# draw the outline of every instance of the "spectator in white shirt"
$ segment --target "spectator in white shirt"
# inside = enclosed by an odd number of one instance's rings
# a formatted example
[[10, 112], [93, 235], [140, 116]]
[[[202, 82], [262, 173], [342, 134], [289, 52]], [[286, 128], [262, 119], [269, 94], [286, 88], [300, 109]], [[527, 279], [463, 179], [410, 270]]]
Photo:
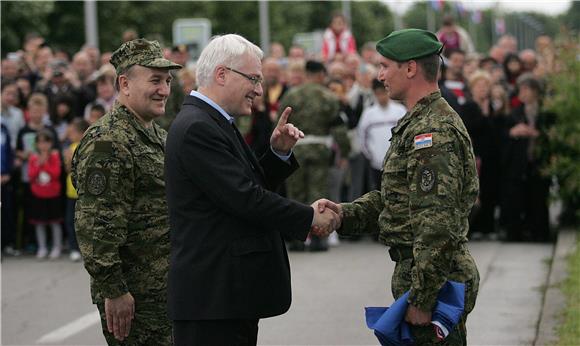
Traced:
[[388, 92], [380, 81], [374, 79], [372, 87], [376, 100], [374, 105], [364, 111], [358, 125], [358, 134], [361, 144], [361, 150], [363, 154], [368, 160], [371, 167], [369, 181], [371, 190], [379, 190], [384, 157], [390, 145], [391, 130], [404, 115], [406, 112], [406, 108], [397, 102], [390, 100]]

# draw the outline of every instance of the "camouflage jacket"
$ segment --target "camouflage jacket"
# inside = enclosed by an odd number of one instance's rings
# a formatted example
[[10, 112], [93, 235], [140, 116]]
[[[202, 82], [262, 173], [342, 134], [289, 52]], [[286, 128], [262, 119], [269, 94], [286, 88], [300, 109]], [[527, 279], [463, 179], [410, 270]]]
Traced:
[[[385, 157], [380, 191], [369, 192], [352, 203], [343, 203], [344, 219], [340, 234], [375, 233], [378, 229], [380, 242], [391, 247], [412, 248], [413, 258], [409, 302], [424, 310], [429, 310], [434, 306], [439, 288], [448, 280], [464, 281], [473, 280], [477, 283], [479, 277], [471, 256], [463, 262], [457, 260], [458, 253], [468, 254], [465, 249], [468, 229], [468, 216], [477, 197], [479, 185], [471, 141], [463, 122], [437, 91], [421, 99], [398, 123], [392, 130], [391, 145]], [[474, 302], [476, 297], [469, 297]]]
[[[315, 83], [306, 83], [306, 84], [290, 89], [280, 101], [280, 115], [286, 107], [290, 106], [293, 110], [288, 121], [295, 125], [308, 136], [332, 136], [340, 149], [342, 158], [348, 157], [350, 150], [350, 142], [347, 136], [347, 127], [340, 117], [339, 112], [339, 100], [330, 90], [325, 87]], [[295, 150], [301, 151], [302, 142], [299, 141]], [[314, 146], [324, 147], [319, 144], [311, 144]], [[302, 160], [304, 155], [296, 155]], [[307, 143], [304, 139], [303, 143]]]
[[117, 102], [112, 110], [88, 129], [75, 152], [72, 162], [72, 177], [79, 196], [76, 206], [75, 217], [76, 232], [85, 267], [90, 275], [93, 302], [100, 302], [106, 298], [115, 298], [129, 291], [138, 301], [165, 301], [170, 249], [168, 211], [165, 195], [164, 168], [164, 152], [167, 133], [156, 124], [146, 129], [127, 108]]

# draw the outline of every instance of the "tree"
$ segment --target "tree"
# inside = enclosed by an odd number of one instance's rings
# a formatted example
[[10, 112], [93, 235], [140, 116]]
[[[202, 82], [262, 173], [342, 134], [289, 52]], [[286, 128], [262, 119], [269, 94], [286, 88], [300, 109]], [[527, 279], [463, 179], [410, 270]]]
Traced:
[[70, 54], [74, 54], [84, 42], [85, 37], [84, 22], [84, 16], [80, 15], [84, 10], [84, 6], [83, 2], [77, 1], [65, 2], [61, 1], [53, 2], [53, 7], [46, 20], [49, 29], [46, 37], [49, 45], [53, 48], [58, 48], [64, 50]]
[[1, 21], [1, 43], [2, 55], [4, 56], [9, 52], [15, 51], [22, 48], [26, 34], [30, 32], [35, 32], [46, 37], [49, 32], [48, 17], [53, 10], [54, 6], [53, 2], [27, 2], [5, 1], [0, 2], [2, 16]]
[[[110, 51], [120, 46], [122, 33], [128, 29], [135, 29], [140, 36], [161, 41], [164, 46], [172, 45], [172, 25], [175, 20], [181, 18], [207, 18], [211, 21], [213, 34], [238, 33], [259, 44], [259, 5], [257, 1], [188, 1], [100, 1], [96, 3], [99, 35], [99, 44], [101, 51]], [[27, 32], [34, 31], [45, 37], [51, 46], [66, 49], [70, 54], [79, 49], [85, 42], [84, 35], [84, 6], [82, 1], [29, 1], [25, 2], [1, 1], [2, 21], [1, 25], [2, 39], [2, 51], [6, 53], [20, 48]], [[302, 2], [286, 1], [269, 2], [271, 39], [283, 43], [286, 47], [290, 46], [295, 33], [322, 30], [328, 26], [331, 13], [342, 8], [342, 1], [306, 1]], [[380, 39], [392, 30], [392, 14], [385, 4], [377, 1], [351, 2], [353, 32], [359, 44]]]
[[352, 11], [353, 22], [352, 25], [353, 33], [360, 48], [364, 43], [370, 41], [375, 42], [380, 40], [394, 30], [394, 21], [392, 13], [384, 4], [377, 2], [356, 2], [357, 6], [353, 6]]
[[548, 173], [557, 177], [559, 188], [558, 194], [564, 205], [563, 224], [578, 224], [580, 217], [580, 140], [578, 136], [580, 132], [580, 122], [577, 117], [580, 112], [580, 76], [580, 42], [577, 35], [564, 35], [558, 39], [559, 44], [556, 53], [558, 70], [549, 76], [549, 89], [552, 96], [546, 99], [546, 107], [557, 115], [556, 124], [549, 134], [550, 148], [541, 148], [549, 151], [551, 158]]
[[566, 14], [561, 17], [562, 21], [561, 21], [563, 25], [567, 27], [571, 30], [577, 33], [580, 31], [580, 2], [576, 1], [572, 1], [571, 7], [569, 9]]

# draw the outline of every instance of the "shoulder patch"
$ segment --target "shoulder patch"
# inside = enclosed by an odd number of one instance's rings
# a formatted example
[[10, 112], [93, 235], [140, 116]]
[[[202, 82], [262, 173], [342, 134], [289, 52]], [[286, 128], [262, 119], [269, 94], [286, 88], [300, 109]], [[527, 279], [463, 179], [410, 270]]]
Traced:
[[427, 133], [425, 134], [421, 134], [414, 137], [414, 148], [415, 150], [420, 149], [432, 147], [433, 143], [433, 134], [431, 133]]
[[427, 193], [432, 191], [436, 184], [437, 178], [436, 173], [430, 166], [424, 166], [419, 169], [418, 180], [419, 178], [418, 184], [422, 192]]
[[107, 189], [108, 183], [108, 178], [107, 172], [101, 169], [92, 169], [88, 175], [86, 185], [86, 189], [88, 193], [92, 195], [97, 196], [101, 195]]
[[96, 141], [94, 145], [94, 152], [111, 153], [112, 153], [112, 142], [110, 141]]

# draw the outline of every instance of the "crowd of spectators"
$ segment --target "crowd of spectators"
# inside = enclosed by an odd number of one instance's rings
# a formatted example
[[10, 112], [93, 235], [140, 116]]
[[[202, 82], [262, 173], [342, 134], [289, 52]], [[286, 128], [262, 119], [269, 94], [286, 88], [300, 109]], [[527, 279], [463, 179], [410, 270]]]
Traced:
[[[101, 52], [95, 47], [86, 45], [72, 55], [48, 44], [40, 35], [28, 34], [20, 51], [7, 53], [1, 62], [2, 251], [4, 255], [17, 255], [23, 251], [44, 258], [57, 259], [66, 249], [72, 261], [80, 260], [74, 234], [74, 203], [76, 196], [68, 173], [72, 154], [84, 131], [106, 113], [116, 101], [115, 70], [108, 62], [112, 52]], [[484, 54], [473, 51], [473, 43], [465, 32], [446, 17], [438, 36], [446, 45], [439, 85], [443, 96], [462, 118], [470, 134], [477, 160], [480, 183], [480, 195], [470, 221], [472, 238], [544, 241], [551, 240], [547, 203], [550, 179], [542, 175], [541, 169], [547, 158], [538, 148], [546, 145], [548, 128], [554, 123], [554, 116], [543, 109], [545, 77], [555, 69], [554, 49], [550, 36], [537, 37], [535, 49], [518, 50], [517, 38], [505, 34]], [[388, 93], [376, 78], [380, 68], [374, 42], [363, 43], [360, 50], [345, 18], [339, 14], [333, 16], [323, 37], [324, 41], [321, 53], [310, 55], [299, 45], [288, 46], [288, 55], [283, 44], [274, 42], [263, 63], [264, 93], [254, 104], [254, 115], [241, 119], [240, 126], [247, 142], [259, 156], [267, 148], [271, 131], [280, 112], [279, 103], [287, 91], [305, 82], [305, 67], [308, 59], [324, 62], [327, 73], [327, 87], [336, 94], [340, 107], [340, 117], [348, 127], [351, 144], [350, 156], [340, 161], [341, 180], [332, 182], [339, 192], [335, 199], [350, 201], [373, 189], [379, 189], [382, 161], [389, 145], [390, 131], [407, 110], [399, 103], [389, 99]], [[167, 128], [178, 111], [183, 97], [195, 88], [195, 65], [184, 46], [165, 48], [166, 57], [185, 66], [175, 77], [166, 115], [159, 123]], [[134, 31], [126, 31], [123, 41], [138, 37]], [[46, 239], [47, 226], [52, 232], [51, 242]]]

